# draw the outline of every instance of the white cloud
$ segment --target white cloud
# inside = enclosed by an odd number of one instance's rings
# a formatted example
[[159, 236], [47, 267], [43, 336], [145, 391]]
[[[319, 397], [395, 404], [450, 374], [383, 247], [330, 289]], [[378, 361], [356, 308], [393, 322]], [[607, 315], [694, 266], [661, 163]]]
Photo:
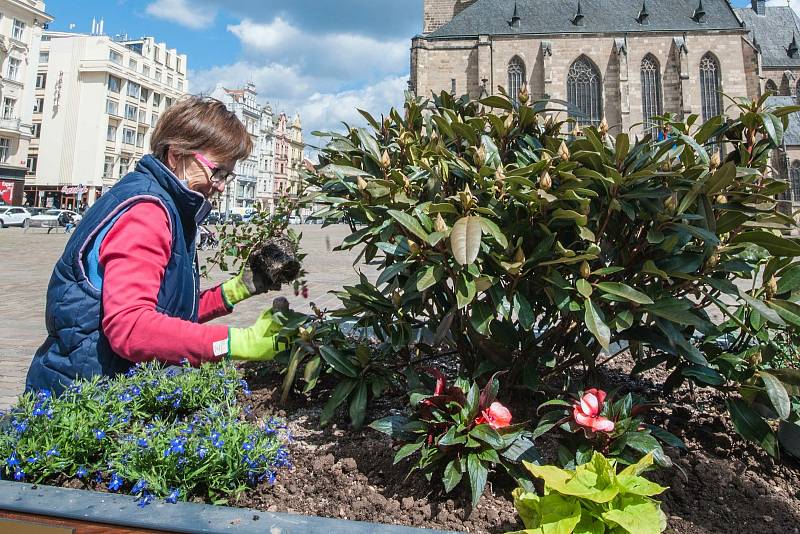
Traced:
[[191, 6], [188, 0], [156, 0], [146, 6], [146, 13], [155, 17], [172, 21], [184, 26], [194, 29], [203, 29], [209, 27], [215, 19], [216, 14], [215, 10], [206, 8], [202, 6]]

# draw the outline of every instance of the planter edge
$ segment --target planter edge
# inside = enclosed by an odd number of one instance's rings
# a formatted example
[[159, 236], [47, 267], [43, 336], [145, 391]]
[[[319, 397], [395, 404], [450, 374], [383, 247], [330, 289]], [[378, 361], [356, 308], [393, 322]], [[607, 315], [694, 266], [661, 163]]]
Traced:
[[235, 531], [242, 534], [260, 534], [267, 532], [286, 534], [365, 534], [374, 532], [382, 534], [413, 534], [432, 533], [445, 534], [445, 531], [428, 530], [402, 526], [262, 511], [250, 509], [182, 502], [171, 504], [156, 501], [143, 509], [138, 507], [133, 496], [8, 481], [0, 481], [0, 510], [11, 512], [46, 516], [56, 518], [107, 524], [128, 527], [186, 533], [220, 534]]

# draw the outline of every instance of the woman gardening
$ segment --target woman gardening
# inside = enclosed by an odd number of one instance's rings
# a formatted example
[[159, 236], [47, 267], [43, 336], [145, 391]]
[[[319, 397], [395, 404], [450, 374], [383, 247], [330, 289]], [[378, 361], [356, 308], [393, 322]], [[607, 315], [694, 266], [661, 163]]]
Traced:
[[[291, 280], [270, 280], [262, 273], [252, 271], [249, 261], [238, 275], [215, 288], [200, 292], [196, 252], [198, 225], [210, 212], [209, 198], [223, 191], [233, 178], [235, 163], [248, 157], [253, 145], [245, 126], [220, 102], [209, 98], [189, 97], [166, 110], [151, 136], [151, 154], [143, 157], [134, 170], [123, 178], [93, 205], [74, 232], [53, 271], [47, 293], [46, 322], [48, 336], [33, 358], [26, 380], [26, 390], [51, 390], [58, 395], [76, 379], [100, 375], [112, 376], [126, 371], [136, 363], [156, 359], [168, 364], [177, 364], [185, 358], [194, 366], [226, 358], [255, 361], [271, 360], [279, 350], [277, 338], [278, 327], [272, 319], [272, 309], [265, 310], [252, 327], [244, 329], [202, 324], [231, 312], [236, 303]], [[287, 307], [286, 299], [276, 299], [276, 306]]]

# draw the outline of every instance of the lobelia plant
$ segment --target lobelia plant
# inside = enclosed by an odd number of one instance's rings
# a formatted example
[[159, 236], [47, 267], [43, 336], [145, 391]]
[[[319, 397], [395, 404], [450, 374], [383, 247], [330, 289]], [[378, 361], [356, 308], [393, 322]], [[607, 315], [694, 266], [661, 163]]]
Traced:
[[196, 498], [222, 503], [264, 480], [272, 481], [279, 470], [290, 466], [286, 443], [288, 435], [284, 421], [273, 418], [259, 426], [242, 420], [249, 407], [241, 405], [237, 397], [249, 396], [249, 389], [233, 366], [226, 364], [207, 364], [196, 370], [190, 367], [162, 369], [156, 362], [134, 366], [128, 374], [109, 379], [104, 377], [75, 382], [58, 398], [48, 392], [26, 393], [7, 415], [0, 433], [0, 477], [43, 484], [61, 477], [81, 479], [87, 484], [117, 492], [124, 491], [136, 496], [141, 507], [159, 497], [171, 502]]
[[[379, 264], [379, 278], [343, 289], [341, 317], [347, 315], [398, 350], [398, 363], [410, 365], [408, 342], [422, 355], [455, 350], [462, 373], [476, 378], [507, 369], [504, 381], [537, 389], [544, 379], [579, 366], [591, 370], [611, 360], [611, 345], [632, 351], [636, 373], [659, 367], [669, 372], [664, 387], [668, 392], [686, 382], [719, 390], [726, 398], [737, 432], [778, 454], [776, 438], [768, 419], [790, 419], [792, 393], [800, 382], [796, 370], [786, 369], [785, 347], [797, 343], [800, 309], [795, 302], [800, 292], [800, 242], [784, 234], [798, 225], [778, 208], [775, 198], [788, 187], [769, 172], [769, 154], [781, 144], [788, 114], [800, 108], [768, 109], [763, 98], [756, 101], [736, 100], [732, 118], [716, 117], [701, 125], [694, 114], [682, 122], [669, 115], [660, 118], [666, 138], [657, 142], [649, 134], [633, 141], [625, 132], [612, 136], [605, 122], [569, 137], [561, 133], [569, 127], [555, 118], [565, 103], [535, 102], [498, 95], [476, 102], [444, 93], [430, 100], [408, 98], [403, 111], [393, 110], [379, 120], [363, 112], [370, 126], [329, 134], [330, 144], [321, 152], [319, 168], [307, 178], [321, 189], [315, 201], [327, 206], [319, 215], [331, 221], [347, 220], [353, 230], [339, 248], [363, 247], [361, 259]], [[760, 412], [756, 403], [773, 407]]]
[[521, 533], [530, 534], [569, 533], [592, 534], [614, 533], [645, 534], [658, 534], [666, 529], [666, 517], [660, 508], [660, 502], [652, 498], [667, 489], [644, 478], [640, 475], [652, 465], [653, 459], [651, 454], [647, 454], [637, 463], [629, 466], [617, 473], [615, 461], [606, 458], [596, 451], [588, 462], [568, 470], [552, 466], [539, 466], [525, 462], [525, 466], [533, 476], [544, 481], [543, 495], [517, 487], [513, 494], [516, 508], [526, 528]]
[[416, 391], [410, 395], [411, 417], [391, 416], [373, 422], [369, 426], [404, 443], [395, 456], [395, 464], [418, 453], [418, 457], [410, 472], [420, 470], [429, 481], [435, 476], [440, 476], [446, 492], [450, 492], [461, 483], [465, 475], [469, 482], [473, 507], [477, 504], [484, 490], [489, 472], [498, 464], [527, 485], [519, 465], [522, 460], [538, 461], [538, 456], [524, 424], [512, 424], [512, 415], [507, 408], [495, 400], [500, 382], [493, 376], [483, 389], [460, 378], [448, 387], [444, 374], [434, 369], [423, 370], [435, 378], [436, 384], [433, 393]]
[[641, 416], [652, 405], [637, 402], [631, 393], [615, 400], [604, 391], [590, 387], [570, 403], [560, 399], [548, 401], [539, 406], [539, 412], [544, 408], [553, 408], [543, 415], [533, 433], [535, 439], [554, 429], [560, 430], [558, 453], [558, 461], [564, 468], [572, 469], [591, 460], [595, 450], [624, 464], [634, 464], [647, 454], [651, 454], [658, 465], [666, 467], [673, 465], [670, 459], [664, 452], [662, 443], [682, 449], [686, 448], [682, 441], [665, 429], [645, 423]]

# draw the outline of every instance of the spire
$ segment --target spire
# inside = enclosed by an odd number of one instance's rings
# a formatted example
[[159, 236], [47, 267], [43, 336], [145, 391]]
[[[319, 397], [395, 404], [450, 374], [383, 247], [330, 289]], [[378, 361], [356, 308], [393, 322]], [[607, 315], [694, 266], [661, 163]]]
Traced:
[[793, 31], [793, 37], [791, 42], [787, 50], [788, 56], [791, 58], [797, 58], [800, 48], [797, 43], [796, 39], [796, 35]]
[[703, 6], [702, 0], [699, 0], [699, 3], [696, 9], [692, 18], [695, 22], [700, 23], [706, 23], [706, 13]]
[[646, 0], [643, 0], [641, 9], [637, 18], [637, 22], [644, 25], [649, 25], [649, 14], [646, 7]]
[[518, 14], [518, 6], [516, 2], [515, 1], [513, 14], [510, 22], [510, 26], [514, 28], [519, 28], [520, 26], [521, 19]]
[[577, 9], [575, 16], [571, 20], [574, 25], [579, 26], [583, 26], [584, 24], [584, 16], [582, 13], [581, 3], [580, 0], [578, 0]]

